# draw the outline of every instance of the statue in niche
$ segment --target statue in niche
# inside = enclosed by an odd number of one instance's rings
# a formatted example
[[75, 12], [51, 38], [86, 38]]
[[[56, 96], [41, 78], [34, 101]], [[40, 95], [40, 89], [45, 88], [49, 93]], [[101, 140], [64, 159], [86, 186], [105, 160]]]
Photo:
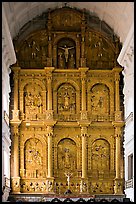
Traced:
[[64, 96], [64, 110], [69, 110], [70, 100], [70, 95], [69, 97], [68, 92], [66, 92]]
[[68, 113], [70, 114], [75, 113], [76, 107], [76, 96], [75, 89], [71, 86], [67, 84], [66, 84], [62, 86], [61, 86], [58, 91], [58, 112], [61, 113]]
[[58, 165], [59, 169], [70, 170], [74, 170], [76, 167], [76, 145], [74, 141], [70, 139], [64, 139], [62, 140], [61, 140], [58, 146]]
[[70, 57], [68, 65], [69, 68], [75, 68], [75, 59], [73, 54], [71, 54]]
[[42, 145], [40, 141], [41, 140], [35, 139], [30, 139], [26, 141], [25, 148], [25, 163], [26, 169], [29, 169], [34, 168], [31, 170], [34, 170], [42, 167]]
[[70, 168], [71, 166], [71, 160], [70, 162], [71, 158], [71, 157], [69, 149], [66, 148], [65, 151], [64, 162], [65, 168]]
[[58, 67], [60, 68], [64, 68], [65, 64], [64, 66], [64, 60], [62, 54], [63, 53], [60, 53], [58, 59]]
[[108, 87], [107, 87], [103, 84], [98, 84], [94, 86], [91, 91], [91, 105], [92, 113], [95, 114], [109, 114], [109, 92]]
[[108, 142], [102, 139], [98, 139], [100, 140], [95, 141], [92, 146], [92, 168], [101, 171], [109, 169], [109, 146]]
[[33, 114], [42, 113], [42, 105], [43, 107], [42, 102], [42, 100], [41, 93], [36, 91], [32, 91], [34, 92], [27, 90], [29, 91], [26, 91], [24, 95], [25, 95], [25, 112], [28, 114]]
[[37, 56], [37, 52], [39, 52], [40, 51], [36, 44], [36, 43], [33, 39], [32, 41], [29, 45], [29, 46], [31, 49], [31, 55], [32, 59], [35, 59]]
[[64, 45], [64, 47], [59, 47], [59, 48], [64, 50], [64, 54], [66, 62], [67, 63], [68, 62], [69, 54], [69, 50], [74, 48], [74, 46], [72, 47], [67, 47], [67, 45]]

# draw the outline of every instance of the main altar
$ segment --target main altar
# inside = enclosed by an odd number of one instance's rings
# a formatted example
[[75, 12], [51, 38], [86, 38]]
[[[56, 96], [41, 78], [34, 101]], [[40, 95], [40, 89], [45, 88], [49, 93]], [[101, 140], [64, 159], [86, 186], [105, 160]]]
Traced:
[[10, 117], [11, 137], [12, 141], [11, 154], [11, 195], [31, 197], [29, 195], [55, 196], [63, 196], [90, 197], [96, 195], [119, 195], [124, 196], [124, 177], [123, 144], [123, 126], [124, 128], [121, 85], [121, 75], [122, 69], [117, 62], [117, 58], [120, 48], [119, 38], [102, 22], [96, 17], [92, 16], [85, 10], [78, 10], [67, 7], [63, 7], [55, 10], [50, 10], [41, 16], [36, 18], [25, 27], [21, 31], [14, 41], [17, 58], [17, 63], [12, 66], [11, 80], [11, 102], [10, 109], [12, 113]]

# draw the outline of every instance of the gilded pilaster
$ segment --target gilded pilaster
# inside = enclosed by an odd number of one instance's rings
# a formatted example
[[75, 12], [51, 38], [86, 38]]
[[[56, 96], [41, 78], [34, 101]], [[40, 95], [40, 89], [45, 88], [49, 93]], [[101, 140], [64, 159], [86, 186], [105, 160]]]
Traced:
[[116, 166], [115, 164], [116, 173], [114, 189], [114, 193], [117, 194], [123, 194], [123, 179], [121, 177], [121, 167], [120, 169], [121, 159], [122, 159], [121, 156], [122, 155], [121, 152], [121, 145], [122, 129], [123, 125], [124, 127], [124, 122], [113, 122], [113, 124], [115, 128], [115, 139], [116, 149], [115, 156], [116, 154], [115, 159]]
[[13, 155], [13, 174], [11, 178], [12, 191], [15, 192], [20, 192], [20, 182], [19, 167], [19, 123], [17, 124], [12, 124], [12, 129], [11, 129], [13, 137], [13, 141], [12, 139], [13, 143], [12, 149]]
[[20, 67], [13, 67], [12, 69], [14, 73], [13, 79], [14, 81], [14, 109], [12, 110], [13, 112], [13, 118], [12, 116], [13, 120], [19, 120], [19, 116], [18, 103], [18, 97], [19, 99], [18, 92], [18, 86], [19, 82], [18, 84], [19, 79], [19, 75]]
[[48, 177], [52, 177], [53, 175], [53, 170], [52, 155], [52, 143], [53, 129], [51, 126], [47, 126], [47, 133], [48, 147]]
[[81, 127], [81, 131], [82, 143], [82, 178], [86, 178], [87, 176], [87, 127]]
[[122, 70], [123, 69], [119, 67], [115, 67], [113, 70], [115, 74], [115, 121], [121, 121], [121, 117], [120, 104], [120, 98], [119, 87], [120, 75], [119, 74]]
[[45, 68], [47, 83], [47, 109], [46, 113], [47, 111], [46, 119], [51, 120], [53, 119], [53, 112], [52, 107], [53, 109], [52, 100], [53, 102], [52, 93], [52, 73], [54, 69], [53, 67], [47, 67]]
[[86, 89], [86, 73], [88, 70], [88, 68], [79, 68], [79, 69], [81, 72], [81, 83], [82, 89], [81, 104], [81, 120], [86, 120], [87, 118], [87, 104]]

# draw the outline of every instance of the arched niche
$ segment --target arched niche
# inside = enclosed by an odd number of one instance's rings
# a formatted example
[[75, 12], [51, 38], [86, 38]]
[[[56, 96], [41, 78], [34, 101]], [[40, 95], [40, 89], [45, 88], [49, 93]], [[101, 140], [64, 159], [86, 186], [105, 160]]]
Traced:
[[26, 177], [32, 177], [30, 178], [44, 176], [40, 174], [43, 174], [43, 168], [44, 164], [43, 157], [43, 147], [42, 143], [39, 139], [35, 138], [31, 138], [27, 140], [24, 145], [24, 165], [26, 172]]
[[60, 114], [75, 114], [76, 112], [76, 90], [74, 86], [73, 86], [69, 83], [64, 83], [60, 85], [57, 90], [57, 113]]
[[92, 154], [91, 159], [92, 163], [91, 167], [92, 165], [92, 170], [102, 171], [106, 171], [110, 170], [110, 145], [108, 141], [104, 139], [97, 139], [93, 142], [92, 147]]
[[70, 38], [68, 38], [64, 37], [66, 38], [61, 38], [57, 43], [57, 67], [60, 69], [72, 69], [76, 67], [76, 44], [74, 40]]
[[43, 109], [44, 103], [43, 101], [44, 99], [42, 87], [38, 84], [34, 82], [31, 82], [29, 83], [24, 86], [23, 93], [23, 97], [24, 111], [26, 118], [30, 117], [32, 115], [41, 114], [43, 113]]
[[57, 161], [58, 169], [65, 171], [64, 172], [64, 173], [67, 172], [71, 171], [73, 172], [77, 167], [77, 146], [74, 140], [73, 140], [69, 138], [64, 138], [60, 140], [57, 146], [57, 159], [58, 163]]
[[109, 115], [110, 113], [110, 91], [106, 84], [100, 83], [96, 83], [98, 84], [94, 84], [90, 91], [91, 108], [91, 113], [94, 115]]

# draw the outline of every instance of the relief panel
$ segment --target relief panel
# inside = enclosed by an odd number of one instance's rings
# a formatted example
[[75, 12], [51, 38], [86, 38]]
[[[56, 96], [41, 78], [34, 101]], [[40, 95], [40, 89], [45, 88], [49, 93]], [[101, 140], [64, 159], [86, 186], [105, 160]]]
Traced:
[[109, 90], [107, 86], [103, 84], [97, 84], [93, 86], [91, 90], [91, 110], [92, 114], [97, 115], [102, 115], [100, 114], [107, 115], [109, 114], [110, 106], [110, 99]]
[[77, 167], [77, 149], [76, 144], [72, 139], [66, 138], [64, 139], [62, 139], [59, 143], [57, 148], [58, 150], [58, 167], [59, 169], [65, 171], [63, 172], [71, 171], [73, 172]]
[[43, 146], [40, 140], [36, 138], [30, 138], [32, 139], [28, 139], [25, 143], [24, 150], [24, 164], [25, 164], [24, 166], [26, 170], [26, 177], [29, 178], [29, 177], [34, 178], [43, 176]]
[[34, 119], [34, 116], [36, 120], [36, 115], [39, 114], [43, 113], [43, 102], [42, 89], [38, 84], [34, 83], [31, 83], [27, 84], [24, 88], [24, 110], [26, 117], [26, 119]]
[[66, 115], [71, 114], [75, 114], [76, 112], [76, 92], [75, 88], [71, 85], [67, 83], [66, 83], [62, 85], [58, 88], [57, 97], [57, 104], [58, 114], [62, 114]]
[[109, 143], [105, 140], [101, 139], [97, 139], [92, 145], [92, 159], [91, 157], [92, 165], [92, 170], [102, 171], [106, 171], [110, 170], [110, 150]]

